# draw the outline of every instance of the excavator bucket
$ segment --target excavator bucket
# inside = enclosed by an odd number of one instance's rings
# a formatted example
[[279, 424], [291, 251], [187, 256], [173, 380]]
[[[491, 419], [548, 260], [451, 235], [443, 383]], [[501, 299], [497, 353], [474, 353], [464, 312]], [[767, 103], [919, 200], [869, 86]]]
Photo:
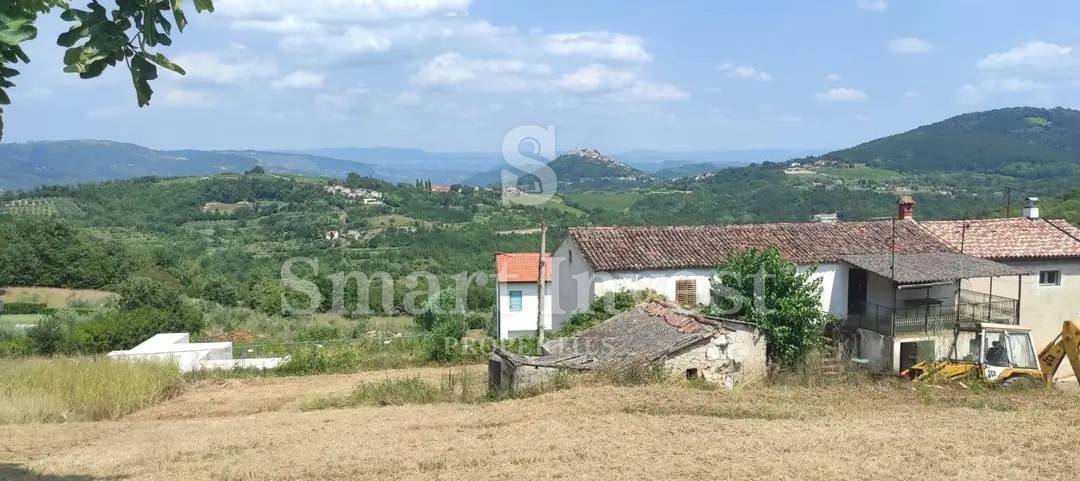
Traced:
[[1065, 321], [1060, 335], [1040, 352], [1039, 358], [1043, 376], [1047, 382], [1053, 382], [1054, 376], [1064, 359], [1068, 358], [1078, 382], [1080, 382], [1080, 327], [1073, 321]]

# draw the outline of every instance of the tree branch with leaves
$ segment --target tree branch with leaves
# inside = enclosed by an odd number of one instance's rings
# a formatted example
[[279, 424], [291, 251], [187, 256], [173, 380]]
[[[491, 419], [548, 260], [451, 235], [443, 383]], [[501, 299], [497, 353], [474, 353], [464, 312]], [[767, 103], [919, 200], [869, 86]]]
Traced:
[[[38, 31], [35, 24], [39, 16], [50, 13], [55, 9], [62, 10], [60, 17], [73, 25], [59, 36], [56, 44], [67, 48], [64, 56], [65, 72], [78, 74], [83, 79], [97, 77], [107, 68], [122, 63], [129, 69], [139, 107], [149, 105], [153, 92], [149, 82], [158, 77], [157, 67], [161, 67], [183, 75], [185, 70], [154, 49], [172, 44], [173, 28], [182, 33], [188, 22], [183, 10], [185, 0], [115, 0], [115, 7], [110, 10], [97, 0], [90, 1], [84, 9], [70, 7], [68, 0], [0, 0], [0, 105], [9, 105], [11, 101], [8, 90], [16, 85], [11, 80], [20, 73], [12, 65], [31, 62], [20, 44], [36, 38]], [[197, 12], [214, 12], [212, 0], [191, 0]], [[0, 139], [3, 132], [3, 109], [0, 107]]]

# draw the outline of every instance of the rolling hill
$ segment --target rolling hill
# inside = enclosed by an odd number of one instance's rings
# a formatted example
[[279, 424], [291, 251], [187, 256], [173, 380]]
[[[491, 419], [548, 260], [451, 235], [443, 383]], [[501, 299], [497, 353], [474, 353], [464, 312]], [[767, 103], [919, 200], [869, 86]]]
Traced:
[[1027, 107], [1018, 107], [965, 114], [898, 134], [871, 141], [854, 147], [824, 154], [821, 158], [868, 165], [903, 172], [937, 172], [976, 171], [1031, 178], [1048, 177], [1080, 173], [1080, 111], [1063, 108], [1046, 109]]
[[[647, 174], [616, 159], [601, 153], [595, 149], [583, 148], [567, 152], [548, 163], [554, 172], [559, 182], [576, 182], [584, 180], [605, 179], [633, 177], [647, 177]], [[465, 181], [466, 185], [483, 186], [498, 184], [501, 180], [501, 168], [474, 175]], [[522, 176], [529, 173], [517, 172]]]
[[206, 175], [224, 172], [243, 172], [259, 164], [272, 172], [342, 177], [350, 171], [372, 176], [376, 171], [372, 166], [350, 161], [304, 154], [294, 154], [246, 150], [242, 151], [156, 150], [133, 144], [98, 140], [75, 140], [0, 144], [0, 189], [4, 190], [25, 189], [48, 184], [67, 184], [122, 179], [145, 176], [181, 176]]

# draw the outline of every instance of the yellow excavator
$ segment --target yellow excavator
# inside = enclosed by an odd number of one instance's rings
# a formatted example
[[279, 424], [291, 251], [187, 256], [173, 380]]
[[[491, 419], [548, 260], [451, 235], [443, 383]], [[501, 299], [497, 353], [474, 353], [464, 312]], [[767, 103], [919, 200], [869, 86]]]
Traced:
[[953, 344], [947, 360], [936, 362], [920, 362], [900, 374], [912, 379], [961, 379], [980, 378], [987, 382], [1004, 387], [1052, 383], [1056, 372], [1065, 358], [1069, 359], [1078, 382], [1080, 382], [1080, 327], [1073, 321], [1065, 321], [1060, 334], [1036, 355], [1034, 351], [1029, 328], [1012, 325], [981, 323], [969, 323], [958, 325], [954, 333]]

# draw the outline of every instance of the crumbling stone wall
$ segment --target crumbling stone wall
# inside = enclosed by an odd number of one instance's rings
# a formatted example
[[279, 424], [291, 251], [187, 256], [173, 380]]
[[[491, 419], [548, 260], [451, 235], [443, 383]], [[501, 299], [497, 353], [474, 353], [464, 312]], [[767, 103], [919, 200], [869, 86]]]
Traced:
[[717, 383], [731, 389], [736, 383], [763, 378], [766, 372], [765, 338], [752, 329], [740, 330], [718, 334], [711, 339], [685, 349], [668, 357], [664, 362], [664, 367], [675, 375], [691, 377], [699, 377], [709, 382]]

